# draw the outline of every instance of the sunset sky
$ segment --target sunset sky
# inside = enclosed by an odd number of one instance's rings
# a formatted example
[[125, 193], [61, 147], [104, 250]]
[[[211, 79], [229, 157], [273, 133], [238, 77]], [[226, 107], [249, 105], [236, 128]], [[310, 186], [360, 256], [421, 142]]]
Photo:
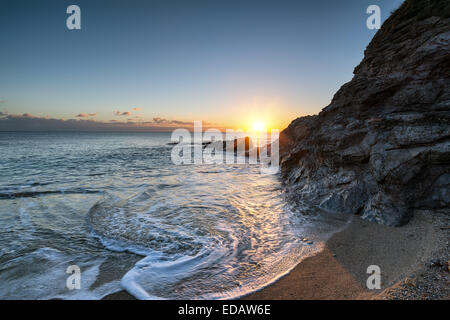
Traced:
[[[156, 126], [177, 126], [199, 119], [218, 127], [247, 127], [256, 121], [263, 121], [270, 127], [282, 129], [298, 116], [317, 113], [328, 104], [339, 87], [351, 79], [353, 70], [363, 57], [363, 51], [377, 30], [368, 30], [366, 26], [366, 8], [374, 3], [381, 7], [383, 21], [401, 4], [402, 0], [290, 1], [90, 1], [15, 1], [0, 1], [0, 32], [2, 44], [0, 59], [0, 130], [22, 129], [20, 120], [41, 121], [40, 129], [52, 129], [54, 124], [69, 119], [94, 120], [89, 123], [136, 122]], [[67, 30], [66, 25], [66, 7], [74, 3], [81, 8], [81, 30]]]

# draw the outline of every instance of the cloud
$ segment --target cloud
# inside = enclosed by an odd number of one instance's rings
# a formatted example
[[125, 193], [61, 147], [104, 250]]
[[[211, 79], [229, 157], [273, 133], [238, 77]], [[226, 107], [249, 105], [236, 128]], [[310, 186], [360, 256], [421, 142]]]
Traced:
[[5, 99], [1, 100], [0, 101], [0, 106], [1, 104], [5, 104], [9, 101], [7, 100], [3, 100]]
[[92, 117], [97, 115], [97, 113], [87, 113], [89, 114], [83, 113], [79, 113], [81, 114], [76, 115], [76, 117], [83, 118]]
[[154, 119], [153, 117], [153, 122], [159, 124], [168, 122], [166, 121], [168, 120], [159, 117], [155, 117]]
[[123, 112], [119, 111], [114, 111], [114, 114], [117, 116], [131, 116], [131, 112], [127, 111]]
[[135, 111], [139, 111], [143, 110], [139, 107], [136, 107], [132, 109]]
[[160, 131], [169, 132], [177, 128], [181, 127], [192, 130], [193, 122], [188, 122], [176, 120], [168, 120], [160, 117], [156, 117], [151, 121], [143, 121], [127, 118], [126, 121], [111, 120], [104, 122], [81, 116], [76, 119], [59, 119], [47, 117], [41, 117], [35, 116], [29, 113], [19, 114], [9, 114], [5, 112], [0, 112], [0, 131], [148, 131]]
[[188, 122], [176, 120], [172, 120], [168, 122], [173, 125], [186, 125], [190, 124], [190, 125], [194, 124], [192, 122]]
[[180, 126], [188, 125], [192, 126], [193, 124], [193, 122], [188, 122], [176, 120], [169, 120], [159, 117], [155, 117], [151, 120], [153, 120], [153, 123], [158, 124], [175, 125], [182, 125]]

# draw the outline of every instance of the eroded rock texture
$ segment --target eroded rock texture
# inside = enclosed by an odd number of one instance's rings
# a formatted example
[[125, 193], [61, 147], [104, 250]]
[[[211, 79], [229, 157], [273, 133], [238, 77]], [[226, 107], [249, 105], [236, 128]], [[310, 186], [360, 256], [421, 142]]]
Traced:
[[323, 109], [319, 115], [297, 118], [281, 134], [281, 167], [283, 179], [296, 199], [332, 211], [359, 214], [365, 219], [393, 226], [398, 226], [407, 223], [415, 207], [435, 208], [448, 207], [450, 202], [450, 6], [449, 0], [421, 1], [407, 0], [384, 24], [367, 48], [362, 62], [354, 69], [354, 78], [336, 93], [330, 105]]

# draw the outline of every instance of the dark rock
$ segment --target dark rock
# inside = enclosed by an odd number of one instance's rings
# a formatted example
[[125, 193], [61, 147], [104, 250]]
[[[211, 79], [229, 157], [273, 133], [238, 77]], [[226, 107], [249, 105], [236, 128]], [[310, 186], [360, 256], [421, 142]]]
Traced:
[[408, 223], [414, 208], [441, 208], [450, 206], [450, 16], [450, 2], [443, 0], [425, 1], [407, 0], [384, 24], [367, 48], [363, 60], [354, 72], [354, 78], [336, 93], [330, 105], [323, 109], [318, 115], [295, 119], [280, 135], [280, 160], [282, 176], [294, 200], [305, 202], [331, 211], [358, 214], [364, 219], [392, 226], [399, 226]]

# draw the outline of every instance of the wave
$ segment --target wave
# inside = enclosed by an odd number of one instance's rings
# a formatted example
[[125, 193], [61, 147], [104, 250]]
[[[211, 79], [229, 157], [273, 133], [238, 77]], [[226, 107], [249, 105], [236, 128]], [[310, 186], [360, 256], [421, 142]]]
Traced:
[[[44, 247], [9, 261], [0, 268], [0, 299], [25, 299], [29, 300], [44, 299], [100, 299], [110, 293], [120, 291], [120, 286], [119, 281], [111, 281], [98, 286], [93, 286], [98, 279], [100, 267], [105, 260], [104, 258], [98, 258], [94, 259], [89, 255], [70, 255], [54, 248]], [[68, 290], [66, 287], [66, 280], [69, 275], [66, 273], [67, 267], [74, 264], [78, 265], [82, 271], [80, 279], [81, 283], [81, 288], [77, 290]]]
[[62, 194], [60, 195], [75, 194], [90, 194], [103, 193], [102, 191], [86, 189], [76, 188], [77, 189], [58, 190], [54, 190], [32, 191], [24, 191], [8, 192], [4, 192], [0, 193], [0, 199], [10, 199], [21, 198], [38, 197], [47, 195]]
[[296, 223], [291, 219], [294, 214], [283, 205], [279, 188], [274, 188], [269, 179], [265, 185], [244, 188], [245, 192], [237, 193], [230, 189], [228, 194], [218, 195], [217, 190], [207, 183], [187, 184], [175, 184], [171, 189], [154, 186], [128, 199], [122, 200], [106, 199], [94, 205], [89, 211], [86, 217], [88, 225], [93, 235], [108, 249], [114, 251], [128, 251], [145, 257], [129, 269], [121, 280], [121, 286], [138, 299], [232, 299], [248, 294], [272, 283], [291, 270], [301, 260], [320, 249], [320, 241], [308, 242], [301, 241], [306, 235], [301, 226], [301, 218]]

